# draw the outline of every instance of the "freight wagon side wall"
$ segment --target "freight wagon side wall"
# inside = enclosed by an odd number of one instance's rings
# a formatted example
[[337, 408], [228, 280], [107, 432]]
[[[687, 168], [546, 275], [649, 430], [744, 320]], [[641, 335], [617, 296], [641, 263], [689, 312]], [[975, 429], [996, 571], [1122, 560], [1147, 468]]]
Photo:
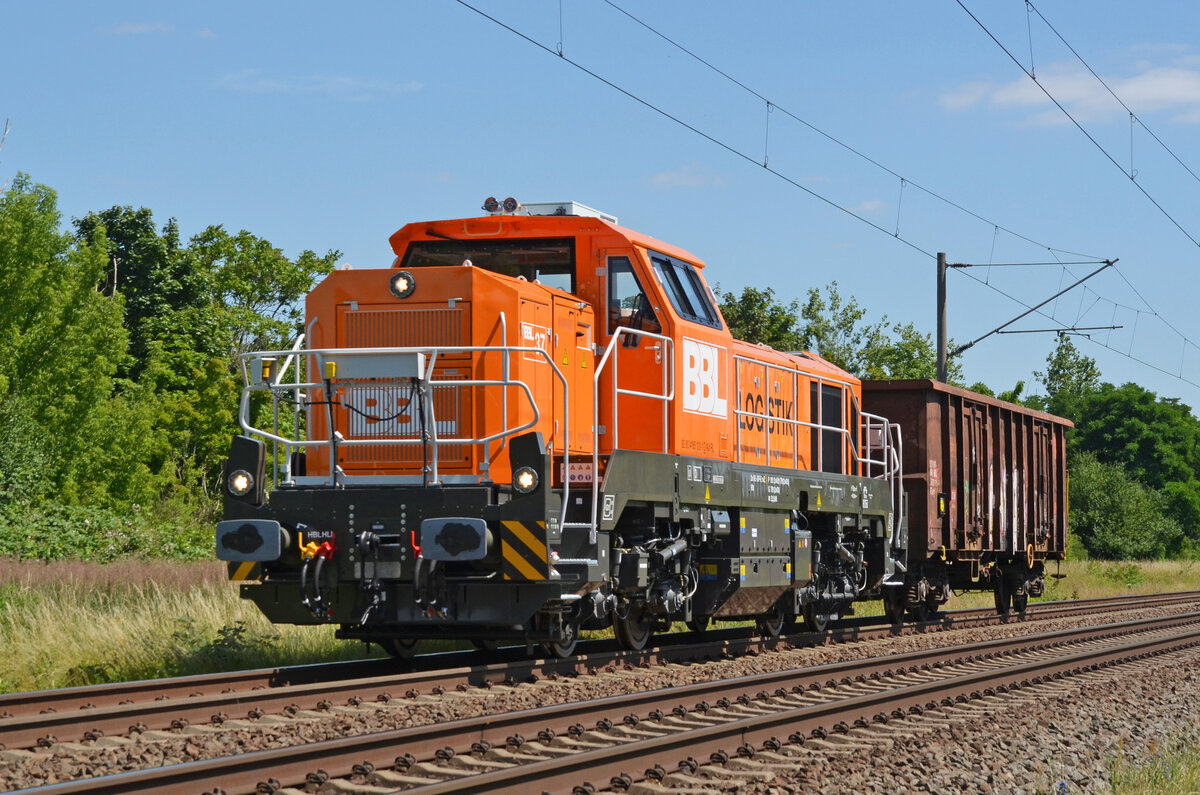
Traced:
[[1072, 425], [1068, 420], [933, 381], [864, 381], [864, 409], [902, 424], [905, 484], [908, 501], [909, 560], [938, 559], [984, 563], [1002, 557], [1021, 555], [1038, 560], [1063, 558], [1065, 551], [1067, 527], [1067, 481], [1064, 432]]

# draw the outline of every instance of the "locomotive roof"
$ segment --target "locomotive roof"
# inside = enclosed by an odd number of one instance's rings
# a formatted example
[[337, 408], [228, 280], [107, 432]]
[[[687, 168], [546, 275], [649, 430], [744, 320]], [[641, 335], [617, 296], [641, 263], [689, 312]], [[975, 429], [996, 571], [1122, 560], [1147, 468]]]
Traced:
[[702, 270], [705, 263], [693, 254], [681, 248], [599, 217], [566, 215], [518, 215], [498, 214], [464, 218], [417, 222], [407, 224], [388, 238], [394, 252], [399, 255], [407, 243], [416, 240], [436, 240], [440, 239], [467, 240], [574, 236], [580, 234], [614, 233], [629, 240], [634, 245], [649, 248], [669, 256], [686, 260]]

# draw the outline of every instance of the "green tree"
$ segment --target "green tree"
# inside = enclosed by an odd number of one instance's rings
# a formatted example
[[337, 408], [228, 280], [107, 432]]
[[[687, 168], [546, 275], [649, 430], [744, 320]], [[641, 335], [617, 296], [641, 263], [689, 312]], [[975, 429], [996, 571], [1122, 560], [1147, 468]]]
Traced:
[[232, 357], [249, 350], [278, 348], [289, 343], [301, 329], [303, 314], [302, 300], [318, 278], [331, 272], [341, 253], [333, 249], [321, 256], [307, 249], [291, 261], [277, 248], [244, 230], [233, 236], [218, 225], [209, 227], [190, 241], [189, 254], [196, 269], [206, 274], [211, 280], [216, 298], [225, 313], [224, 323]]
[[[163, 337], [163, 327], [176, 312], [205, 306], [211, 303], [201, 276], [192, 269], [180, 244], [178, 226], [173, 217], [158, 233], [150, 209], [115, 206], [106, 210], [91, 213], [74, 221], [77, 239], [84, 242], [102, 238], [109, 262], [103, 277], [103, 291], [109, 295], [122, 295], [125, 307], [125, 323], [130, 332], [130, 353], [132, 357], [122, 369], [122, 374], [137, 377], [146, 366], [151, 346]], [[187, 333], [181, 344], [201, 351], [211, 338], [198, 333]]]
[[1174, 398], [1160, 398], [1153, 392], [1131, 382], [1119, 387], [1105, 383], [1096, 391], [1084, 396], [1078, 405], [1074, 442], [1078, 450], [1094, 452], [1103, 461], [1120, 465], [1135, 478], [1156, 489], [1162, 489], [1168, 482], [1193, 480], [1200, 466], [1200, 424], [1187, 405]]
[[[38, 493], [26, 492], [25, 497], [52, 495], [71, 502], [85, 492], [103, 494], [122, 475], [121, 467], [99, 467], [91, 455], [110, 426], [115, 372], [126, 354], [127, 336], [123, 323], [124, 307], [120, 296], [106, 296], [99, 290], [108, 264], [103, 239], [81, 241], [59, 232], [60, 217], [54, 192], [21, 174], [0, 200], [0, 385], [4, 389], [0, 398], [14, 407], [4, 415], [9, 434], [22, 427], [16, 450], [5, 451], [8, 457], [42, 462]], [[109, 437], [112, 449], [119, 452], [130, 440]], [[28, 484], [34, 475], [26, 464], [20, 479]]]
[[773, 288], [758, 289], [746, 286], [740, 296], [730, 292], [721, 292], [718, 285], [718, 294], [721, 300], [720, 309], [731, 332], [735, 338], [751, 343], [768, 345], [778, 350], [799, 351], [803, 345], [798, 327], [799, 303], [793, 299], [787, 306], [776, 299]]
[[[890, 326], [890, 333], [878, 338], [864, 350], [865, 377], [872, 379], [937, 379], [937, 355], [936, 344], [930, 335], [920, 333], [912, 323], [904, 324], [896, 323]], [[949, 383], [961, 383], [962, 377], [961, 363], [951, 358], [947, 364], [947, 374]]]
[[1081, 539], [1091, 556], [1106, 559], [1132, 560], [1162, 557], [1179, 549], [1183, 534], [1180, 524], [1166, 514], [1166, 500], [1161, 494], [1132, 478], [1121, 466], [1102, 462], [1092, 453], [1084, 453], [1073, 458], [1072, 469], [1069, 523], [1073, 533]]
[[[778, 350], [792, 351], [810, 350], [859, 377], [875, 379], [931, 379], [936, 377], [936, 349], [930, 335], [920, 333], [912, 323], [889, 325], [886, 314], [877, 322], [867, 322], [867, 311], [853, 298], [843, 299], [835, 281], [824, 290], [810, 289], [804, 307], [796, 299], [785, 305], [776, 298], [773, 288], [745, 287], [740, 295], [717, 291], [721, 298], [721, 310], [734, 337], [748, 342], [766, 344]], [[961, 381], [961, 365], [952, 360], [949, 365], [950, 381]]]
[[1200, 482], [1200, 423], [1188, 406], [1173, 398], [1162, 398], [1140, 386], [1131, 383], [1118, 387], [1105, 383], [1093, 392], [1082, 395], [1075, 404], [1075, 428], [1070, 437], [1072, 448], [1079, 453], [1091, 453], [1100, 461], [1122, 467], [1130, 476], [1163, 494], [1167, 512], [1185, 529], [1189, 539], [1200, 541]]
[[861, 377], [867, 370], [867, 348], [881, 344], [886, 337], [886, 316], [878, 323], [865, 323], [866, 312], [853, 297], [843, 299], [838, 289], [837, 281], [832, 281], [823, 296], [818, 288], [809, 288], [807, 300], [801, 311], [803, 320], [802, 333], [803, 347], [818, 354], [841, 368]]
[[[852, 297], [843, 300], [835, 280], [826, 287], [824, 296], [817, 288], [811, 288], [801, 312], [803, 320], [801, 331], [805, 348], [811, 350], [860, 378], [889, 379], [936, 378], [937, 348], [929, 335], [920, 333], [913, 324], [888, 323], [888, 316], [882, 315], [879, 321], [868, 322], [866, 310]], [[952, 383], [961, 382], [961, 366], [952, 359], [948, 364], [948, 380]]]
[[1034, 375], [1045, 389], [1045, 403], [1036, 406], [1052, 413], [1072, 419], [1076, 416], [1080, 401], [1100, 388], [1101, 375], [1095, 360], [1079, 353], [1070, 336], [1064, 333], [1059, 333], [1056, 348], [1047, 358], [1046, 371], [1035, 371]]

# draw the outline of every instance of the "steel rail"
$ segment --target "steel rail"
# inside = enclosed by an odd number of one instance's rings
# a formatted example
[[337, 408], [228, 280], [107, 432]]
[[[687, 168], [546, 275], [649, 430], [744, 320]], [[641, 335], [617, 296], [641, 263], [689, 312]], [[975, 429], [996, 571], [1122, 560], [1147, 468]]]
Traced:
[[524, 794], [533, 786], [542, 791], [561, 791], [594, 777], [604, 782], [628, 769], [651, 767], [676, 754], [687, 754], [699, 747], [715, 749], [730, 743], [755, 746], [776, 738], [779, 734], [805, 736], [821, 727], [856, 721], [869, 722], [874, 715], [930, 708], [995, 687], [1019, 688], [1061, 676], [1184, 647], [1200, 645], [1200, 626], [1165, 638], [1150, 638], [1115, 649], [1086, 650], [1065, 656], [1028, 662], [1007, 668], [966, 673], [951, 679], [919, 683], [893, 690], [853, 697], [844, 700], [751, 717], [693, 730], [488, 772], [477, 776], [416, 788], [410, 791], [427, 795], [482, 792]]
[[[741, 677], [645, 693], [625, 695], [467, 719], [320, 742], [70, 782], [29, 790], [43, 794], [166, 792], [218, 788], [230, 792], [252, 792], [268, 776], [285, 783], [301, 782], [319, 767], [333, 776], [349, 776], [354, 766], [367, 761], [379, 768], [390, 764], [400, 751], [416, 755], [432, 755], [445, 747], [468, 747], [475, 741], [551, 729], [562, 732], [585, 721], [656, 707], [670, 710], [683, 699], [713, 700], [789, 686], [864, 681], [874, 673], [891, 676], [941, 667], [949, 660], [971, 663], [1021, 651], [1040, 652], [1090, 640], [1124, 638], [1128, 641], [1072, 653], [1066, 657], [1075, 664], [1091, 655], [1110, 653], [1113, 646], [1138, 648], [1166, 641], [1145, 637], [1146, 632], [1176, 631], [1169, 639], [1200, 638], [1200, 611], [1186, 614], [1008, 638], [974, 644]], [[570, 783], [579, 783], [577, 772], [593, 765], [635, 765], [629, 756], [610, 750], [608, 756], [597, 752], [568, 757], [558, 758], [548, 765], [536, 762], [506, 771], [475, 775], [425, 791], [501, 791], [501, 787], [527, 787], [536, 780], [538, 789], [564, 784], [554, 765], [563, 765], [576, 776]], [[974, 672], [945, 680], [969, 682], [975, 687], [991, 676], [1008, 684], [1056, 662], [1039, 659], [1007, 668]], [[661, 755], [665, 750], [686, 747], [678, 743], [710, 742], [709, 731], [714, 737], [751, 736], [743, 720], [721, 725], [739, 727], [721, 732], [716, 726], [687, 734], [697, 740], [664, 740], [666, 746], [652, 745], [638, 754]], [[788, 719], [762, 719], [775, 730], [791, 721], [830, 720], [824, 704], [818, 711], [788, 710]], [[899, 688], [905, 699], [920, 693], [919, 705], [948, 685], [932, 681]], [[873, 702], [852, 697], [844, 701], [854, 707]]]

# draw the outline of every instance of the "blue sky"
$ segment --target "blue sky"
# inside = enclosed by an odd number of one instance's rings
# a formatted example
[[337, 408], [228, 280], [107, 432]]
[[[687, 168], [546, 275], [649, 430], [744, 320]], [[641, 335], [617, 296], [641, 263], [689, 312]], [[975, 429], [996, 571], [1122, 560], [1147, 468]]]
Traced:
[[[264, 237], [290, 254], [338, 249], [355, 268], [389, 265], [388, 236], [407, 221], [474, 215], [488, 194], [527, 201], [574, 200], [617, 215], [622, 223], [682, 247], [706, 260], [708, 280], [726, 290], [770, 286], [786, 301], [834, 281], [869, 312], [934, 332], [934, 252], [972, 264], [1120, 259], [1119, 264], [1012, 328], [1121, 325], [1076, 341], [1113, 383], [1133, 382], [1200, 407], [1200, 317], [1197, 312], [1200, 217], [1200, 4], [1036, 1], [1036, 14], [1016, 0], [962, 2], [1096, 140], [1094, 145], [956, 2], [606, 2], [602, 0], [475, 1], [472, 5], [526, 35], [533, 44], [453, 0], [350, 3], [34, 3], [5, 1], [6, 42], [0, 50], [0, 118], [12, 122], [0, 159], [0, 184], [20, 170], [58, 191], [64, 221], [118, 204], [149, 207], [160, 224], [174, 215], [188, 236], [215, 222]], [[949, 328], [957, 343], [975, 339], [1091, 271], [1093, 264], [952, 271], [949, 278]], [[964, 354], [965, 376], [1003, 390], [1043, 367], [1053, 334], [993, 335]], [[1123, 109], [1047, 26], [1043, 15], [1137, 116]], [[672, 39], [746, 87], [739, 86], [662, 38]], [[886, 168], [881, 168], [800, 123], [797, 117]], [[623, 94], [572, 64], [585, 68], [647, 103]]]

